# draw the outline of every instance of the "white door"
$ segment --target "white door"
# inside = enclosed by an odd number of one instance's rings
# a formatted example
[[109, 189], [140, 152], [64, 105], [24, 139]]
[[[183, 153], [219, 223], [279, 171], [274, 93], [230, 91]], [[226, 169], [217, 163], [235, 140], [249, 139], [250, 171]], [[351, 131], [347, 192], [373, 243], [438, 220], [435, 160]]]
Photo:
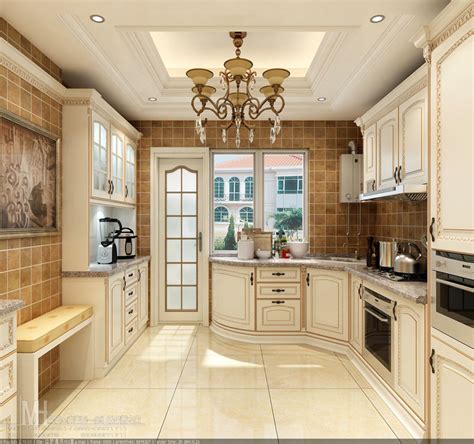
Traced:
[[399, 165], [398, 160], [398, 108], [388, 114], [377, 122], [377, 147], [378, 177], [378, 188], [383, 189], [396, 185], [398, 178], [397, 174]]
[[124, 310], [125, 306], [123, 290], [124, 288], [124, 279], [122, 274], [118, 274], [109, 279], [109, 361], [112, 361], [115, 356], [122, 350], [125, 342], [124, 336], [125, 320]]
[[364, 172], [364, 192], [370, 192], [376, 190], [376, 168], [377, 170], [376, 161], [377, 150], [376, 147], [376, 124], [374, 124], [366, 129], [364, 133], [363, 160], [364, 164], [363, 168]]
[[202, 223], [203, 193], [208, 192], [207, 184], [203, 183], [203, 159], [161, 159], [159, 164], [158, 181], [159, 186], [158, 199], [159, 240], [158, 244], [159, 266], [159, 322], [177, 322], [182, 321], [197, 322], [202, 321], [202, 314], [203, 302], [208, 300], [208, 295], [200, 292], [204, 280], [209, 278], [203, 274], [202, 262], [203, 258], [202, 249], [204, 241], [202, 237], [203, 229]]

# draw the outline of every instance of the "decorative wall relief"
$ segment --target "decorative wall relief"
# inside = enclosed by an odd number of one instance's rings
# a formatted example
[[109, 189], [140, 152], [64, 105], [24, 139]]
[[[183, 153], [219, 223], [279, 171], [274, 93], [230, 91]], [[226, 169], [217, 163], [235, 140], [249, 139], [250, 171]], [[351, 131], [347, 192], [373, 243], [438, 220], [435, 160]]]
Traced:
[[41, 233], [58, 231], [59, 199], [59, 160], [58, 141], [57, 137], [15, 116], [2, 112], [0, 116], [0, 237], [10, 236], [16, 233], [23, 235], [27, 233]]

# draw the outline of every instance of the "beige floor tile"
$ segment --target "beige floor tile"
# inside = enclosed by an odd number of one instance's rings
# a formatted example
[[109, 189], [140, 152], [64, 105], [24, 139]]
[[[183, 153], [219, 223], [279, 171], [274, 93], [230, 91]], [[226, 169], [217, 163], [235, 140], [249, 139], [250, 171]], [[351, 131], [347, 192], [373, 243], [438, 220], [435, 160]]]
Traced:
[[203, 354], [190, 356], [186, 362], [178, 387], [179, 388], [267, 388], [265, 374], [261, 354], [254, 353], [236, 354], [228, 354], [224, 355], [209, 350]]
[[150, 354], [143, 359], [139, 356], [127, 355], [122, 358], [117, 364], [105, 377], [90, 381], [86, 388], [175, 388], [185, 363], [185, 359], [173, 359], [169, 358], [164, 361], [160, 358], [153, 360]]
[[360, 388], [364, 389], [365, 388], [371, 388], [371, 386], [367, 380], [359, 371], [352, 362], [346, 355], [338, 355], [338, 357], [341, 362], [344, 366], [349, 372], [356, 381]]
[[363, 391], [373, 404], [378, 411], [383, 417], [397, 437], [404, 440], [409, 439], [414, 439], [410, 433], [403, 425], [385, 403], [380, 396], [376, 393], [374, 389], [364, 389]]
[[201, 335], [197, 334], [190, 350], [190, 354], [202, 354], [210, 350], [217, 353], [230, 353], [255, 352], [260, 353], [260, 345], [241, 342], [222, 338], [219, 337], [214, 334], [206, 335]]
[[276, 439], [276, 434], [268, 390], [261, 389], [178, 389], [175, 394], [159, 437], [161, 439], [169, 438], [182, 439], [186, 438], [207, 439], [215, 438], [226, 439], [259, 438]]
[[273, 354], [264, 354], [264, 360], [269, 388], [358, 388], [357, 384], [350, 374], [341, 363], [335, 355], [311, 354], [289, 354], [283, 353], [279, 355]]
[[55, 389], [81, 389], [85, 387], [88, 383], [88, 381], [67, 380], [60, 380], [52, 387]]
[[127, 356], [137, 356], [144, 360], [149, 359], [154, 361], [158, 360], [165, 361], [169, 359], [185, 359], [188, 354], [194, 338], [190, 338], [183, 340], [165, 340], [147, 337], [149, 335], [144, 335], [135, 342], [125, 354]]
[[92, 438], [156, 438], [160, 429], [174, 390], [146, 389], [90, 389], [86, 388], [72, 401], [43, 433], [41, 438], [75, 438], [79, 439]]
[[340, 438], [355, 439], [362, 438], [366, 439], [373, 438], [396, 438], [383, 419], [361, 390], [357, 389], [271, 389], [270, 391], [279, 439], [316, 438]]
[[289, 344], [261, 344], [261, 349], [264, 354], [278, 354], [283, 353], [287, 354], [292, 353], [315, 354], [320, 353], [328, 356], [334, 356], [335, 354], [333, 352], [320, 348], [308, 346], [303, 344], [299, 345]]

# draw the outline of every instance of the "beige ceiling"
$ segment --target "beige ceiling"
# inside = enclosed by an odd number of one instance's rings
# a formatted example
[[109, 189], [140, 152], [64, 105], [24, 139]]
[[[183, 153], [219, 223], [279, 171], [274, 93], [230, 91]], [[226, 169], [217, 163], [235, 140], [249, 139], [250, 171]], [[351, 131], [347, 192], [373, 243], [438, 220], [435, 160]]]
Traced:
[[[195, 67], [201, 67], [213, 70], [216, 75], [221, 71], [224, 61], [235, 56], [233, 43], [228, 33], [221, 31], [209, 32], [205, 31], [169, 32], [152, 32], [151, 36], [161, 58], [168, 72], [171, 77], [183, 77], [188, 69]], [[270, 67], [282, 67], [289, 70], [294, 77], [304, 77], [315, 56], [325, 34], [321, 32], [300, 32], [257, 31], [250, 32], [244, 40], [241, 57], [249, 59], [254, 63], [254, 68], [259, 74]]]

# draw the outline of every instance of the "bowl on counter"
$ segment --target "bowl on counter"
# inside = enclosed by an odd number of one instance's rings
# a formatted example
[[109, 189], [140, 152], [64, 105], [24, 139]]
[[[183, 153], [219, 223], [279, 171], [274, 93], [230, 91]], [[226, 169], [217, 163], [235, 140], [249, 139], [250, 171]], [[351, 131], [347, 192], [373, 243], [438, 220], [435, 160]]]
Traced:
[[256, 255], [258, 258], [259, 259], [270, 259], [272, 254], [271, 251], [267, 250], [259, 250], [261, 249], [257, 250]]
[[307, 253], [309, 248], [309, 242], [297, 241], [292, 241], [287, 243], [291, 256], [296, 259], [300, 259], [304, 257]]

